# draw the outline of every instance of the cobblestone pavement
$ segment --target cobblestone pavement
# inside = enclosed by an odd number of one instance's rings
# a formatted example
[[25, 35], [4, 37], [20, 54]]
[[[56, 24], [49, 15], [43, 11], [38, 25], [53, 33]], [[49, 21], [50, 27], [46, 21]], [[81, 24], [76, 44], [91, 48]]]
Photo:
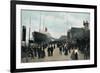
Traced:
[[[67, 54], [69, 55], [64, 55], [64, 53], [62, 53], [62, 56], [59, 52], [59, 48], [55, 48], [53, 54], [53, 56], [49, 56], [48, 58], [47, 52], [47, 48], [45, 51], [46, 55], [45, 58], [42, 58], [38, 59], [37, 57], [33, 58], [29, 57], [25, 58], [22, 58], [22, 62], [25, 62], [23, 63], [28, 62], [41, 62], [54, 61], [63, 61], [67, 60], [65, 61], [72, 60], [71, 57], [72, 51], [72, 49], [70, 53]], [[79, 57], [78, 55], [79, 60], [84, 60], [84, 54], [82, 54], [79, 50]]]

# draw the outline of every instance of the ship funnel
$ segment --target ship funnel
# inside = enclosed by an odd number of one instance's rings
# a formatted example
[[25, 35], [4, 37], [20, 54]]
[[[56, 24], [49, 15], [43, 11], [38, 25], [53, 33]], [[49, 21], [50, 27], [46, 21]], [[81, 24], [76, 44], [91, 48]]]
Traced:
[[45, 32], [47, 32], [47, 27], [45, 27]]

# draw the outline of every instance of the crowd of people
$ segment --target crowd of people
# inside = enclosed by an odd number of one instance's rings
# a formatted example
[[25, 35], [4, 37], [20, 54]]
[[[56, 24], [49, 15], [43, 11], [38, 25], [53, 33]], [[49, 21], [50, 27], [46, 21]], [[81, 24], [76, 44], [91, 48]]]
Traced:
[[68, 42], [55, 42], [55, 43], [41, 44], [36, 44], [36, 43], [32, 45], [28, 46], [22, 46], [21, 49], [21, 58], [29, 58], [29, 57], [33, 59], [37, 59], [35, 58], [41, 59], [42, 58], [43, 59], [48, 56], [49, 57], [53, 57], [55, 53], [56, 52], [54, 52], [56, 48], [59, 52], [58, 51], [59, 55], [71, 56], [70, 57], [70, 59], [73, 60], [79, 60], [79, 54], [80, 56], [79, 52], [83, 53], [84, 57], [84, 61], [85, 59], [89, 59], [90, 55], [90, 49], [89, 45], [84, 45], [81, 43], [80, 45], [76, 44], [72, 44]]
[[[78, 53], [79, 55], [77, 47], [73, 47], [73, 49], [68, 43], [64, 43], [58, 42], [56, 43], [51, 43], [42, 45], [38, 44], [36, 44], [26, 48], [27, 47], [22, 47], [22, 52], [23, 52], [27, 55], [22, 55], [22, 57], [26, 57], [24, 56], [29, 57], [30, 57], [34, 59], [35, 58], [42, 59], [40, 58], [45, 58], [46, 56], [51, 57], [54, 55], [54, 50], [57, 49], [59, 50], [59, 54], [61, 55], [65, 55], [66, 56], [70, 54], [68, 53], [72, 53], [70, 58], [73, 60], [78, 60]], [[46, 54], [47, 52], [47, 56]], [[26, 50], [25, 51], [25, 49], [26, 49]], [[71, 52], [71, 50], [72, 50], [72, 51]]]

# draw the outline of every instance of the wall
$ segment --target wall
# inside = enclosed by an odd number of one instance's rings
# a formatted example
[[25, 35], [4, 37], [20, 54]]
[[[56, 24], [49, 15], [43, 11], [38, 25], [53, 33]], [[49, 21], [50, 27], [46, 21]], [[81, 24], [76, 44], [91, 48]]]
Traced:
[[[10, 73], [10, 0], [0, 0], [0, 73]], [[99, 73], [100, 71], [100, 64], [99, 60], [100, 62], [100, 56], [99, 58], [100, 54], [99, 52], [100, 50], [100, 44], [99, 46], [100, 40], [100, 33], [99, 35], [100, 28], [99, 30], [100, 24], [99, 26], [100, 20], [99, 21], [100, 17], [100, 7], [99, 3], [100, 4], [99, 0], [33, 0], [36, 1], [41, 1], [50, 2], [65, 3], [81, 4], [98, 5], [98, 14], [99, 12], [98, 17], [98, 46], [97, 50], [98, 48], [98, 54], [97, 52], [98, 56], [98, 66], [97, 68], [93, 68], [79, 69], [64, 70], [47, 71], [37, 72], [33, 72], [36, 73], [47, 73], [45, 72], [52, 73], [50, 72], [55, 73], [55, 72], [62, 73], [75, 73], [73, 72], [78, 73], [88, 73], [86, 72], [91, 73]], [[29, 71], [28, 73], [30, 73]]]

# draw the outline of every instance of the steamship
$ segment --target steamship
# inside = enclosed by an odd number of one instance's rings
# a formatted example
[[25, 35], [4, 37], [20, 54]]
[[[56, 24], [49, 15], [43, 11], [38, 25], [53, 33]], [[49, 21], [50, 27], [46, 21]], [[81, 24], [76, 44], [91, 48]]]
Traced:
[[50, 33], [47, 32], [47, 28], [45, 28], [45, 31], [41, 31], [37, 32], [39, 31], [34, 31], [32, 34], [34, 38], [34, 41], [37, 43], [48, 43], [52, 41], [53, 39], [50, 34]]

